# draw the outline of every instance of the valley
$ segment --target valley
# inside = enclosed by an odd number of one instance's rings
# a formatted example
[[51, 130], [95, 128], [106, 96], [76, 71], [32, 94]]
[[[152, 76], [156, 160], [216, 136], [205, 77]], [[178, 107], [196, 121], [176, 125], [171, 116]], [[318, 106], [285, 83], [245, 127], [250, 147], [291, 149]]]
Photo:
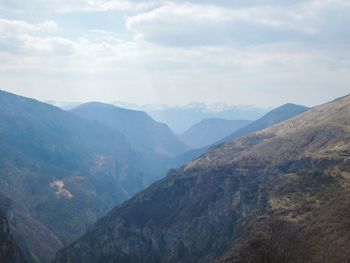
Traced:
[[[281, 257], [280, 262], [344, 262], [348, 257], [350, 232], [346, 230], [349, 221], [346, 209], [349, 197], [349, 155], [350, 139], [349, 126], [350, 96], [322, 105], [272, 127], [237, 139], [212, 148], [202, 156], [180, 169], [170, 171], [166, 177], [113, 210], [91, 227], [84, 236], [59, 253], [55, 262], [119, 262], [263, 262], [264, 257]], [[283, 240], [292, 240], [292, 248], [287, 241], [279, 242], [273, 231], [279, 231], [282, 235]], [[268, 244], [263, 240], [272, 240]]]
[[[347, 213], [342, 213], [347, 205], [350, 168], [348, 158], [350, 137], [349, 128], [350, 97], [347, 96], [311, 109], [299, 105], [287, 104], [274, 109], [259, 119], [251, 122], [236, 121], [241, 127], [233, 126], [230, 133], [209, 146], [193, 149], [178, 138], [166, 125], [155, 121], [145, 113], [100, 103], [87, 103], [66, 111], [38, 101], [1, 91], [0, 97], [2, 110], [0, 115], [1, 153], [0, 193], [3, 197], [0, 208], [6, 211], [3, 222], [6, 236], [3, 257], [14, 257], [13, 262], [45, 263], [53, 260], [58, 263], [81, 262], [260, 262], [259, 257], [280, 257], [283, 263], [286, 256], [296, 262], [331, 262], [322, 251], [330, 251], [340, 262], [348, 256]], [[293, 242], [293, 249], [273, 232], [277, 231]], [[321, 237], [316, 233], [327, 226], [331, 229]], [[335, 247], [326, 241], [331, 239], [340, 240]], [[208, 134], [207, 129], [199, 128], [197, 134]]]
[[350, 28], [350, 0], [309, 0], [287, 1], [265, 0], [75, 0], [0, 0], [0, 263], [350, 263]]

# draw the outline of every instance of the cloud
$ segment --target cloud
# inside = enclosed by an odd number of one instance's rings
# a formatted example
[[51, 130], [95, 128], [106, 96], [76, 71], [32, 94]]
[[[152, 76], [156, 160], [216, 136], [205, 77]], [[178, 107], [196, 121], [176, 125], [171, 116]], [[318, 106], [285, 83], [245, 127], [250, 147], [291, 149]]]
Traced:
[[[311, 104], [326, 98], [344, 94], [348, 87], [350, 72], [350, 34], [348, 26], [350, 17], [350, 2], [341, 0], [303, 1], [254, 0], [248, 1], [229, 0], [155, 1], [120, 1], [84, 0], [70, 1], [13, 0], [0, 2], [0, 7], [22, 13], [12, 13], [7, 16], [15, 19], [0, 19], [0, 83], [4, 86], [13, 87], [12, 91], [42, 99], [75, 100], [122, 100], [143, 103], [159, 102], [173, 104], [197, 100], [209, 102], [222, 101], [270, 106], [289, 101]], [[119, 10], [115, 20], [116, 12], [104, 12], [108, 10]], [[97, 15], [88, 11], [100, 11]], [[98, 19], [106, 14], [106, 19]]]
[[39, 23], [30, 23], [19, 20], [14, 20], [0, 19], [0, 47], [1, 52], [5, 52], [16, 53], [26, 55], [48, 55], [46, 54], [64, 55], [71, 54], [74, 48], [74, 44], [73, 41], [60, 37], [49, 34], [55, 33], [58, 29], [57, 24], [53, 21], [46, 21]]
[[143, 9], [148, 7], [153, 6], [155, 1], [149, 1], [115, 0], [49, 0], [28, 0], [24, 1], [20, 0], [14, 0], [6, 1], [7, 0], [0, 2], [0, 10], [11, 12], [17, 12], [22, 13], [29, 12], [33, 13], [48, 12], [61, 13], [81, 11], [100, 11], [117, 10], [121, 11], [126, 10]]
[[40, 32], [45, 32], [57, 30], [57, 24], [53, 21], [45, 21], [41, 23], [33, 24], [24, 21], [18, 20], [14, 20], [0, 19], [0, 33], [1, 35], [6, 34], [19, 33]]
[[[296, 1], [288, 6], [282, 5], [271, 5], [274, 1], [262, 1], [266, 3], [258, 5], [224, 6], [210, 4], [182, 3], [169, 2], [152, 10], [128, 17], [126, 21], [127, 28], [134, 32], [136, 38], [164, 45], [177, 45], [181, 46], [204, 45], [239, 44], [249, 45], [286, 42], [315, 43], [319, 41], [328, 41], [331, 34], [335, 35], [341, 41], [349, 36], [350, 30], [342, 25], [348, 23], [350, 8], [348, 1]], [[336, 34], [340, 27], [345, 31], [341, 36]]]

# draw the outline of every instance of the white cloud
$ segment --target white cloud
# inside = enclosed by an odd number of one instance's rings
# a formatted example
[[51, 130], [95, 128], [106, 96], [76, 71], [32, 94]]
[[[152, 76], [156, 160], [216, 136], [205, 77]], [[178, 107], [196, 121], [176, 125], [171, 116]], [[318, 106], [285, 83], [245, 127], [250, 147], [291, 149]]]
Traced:
[[[348, 46], [350, 41], [349, 22], [349, 1], [279, 1], [275, 0], [235, 1], [222, 0], [218, 1], [202, 0], [194, 1], [158, 1], [154, 7], [142, 5], [146, 2], [87, 0], [69, 1], [7, 0], [7, 7], [23, 12], [17, 20], [0, 19], [0, 83], [4, 86], [12, 87], [14, 92], [43, 99], [72, 100], [120, 100], [133, 101], [141, 104], [158, 102], [175, 104], [196, 100], [202, 100], [208, 102], [225, 101], [229, 103], [273, 105], [289, 101], [311, 104], [330, 96], [342, 95], [347, 90], [350, 77], [350, 53]], [[117, 23], [104, 27], [94, 14], [84, 13], [84, 18], [90, 27], [84, 31], [69, 31], [73, 16], [80, 24], [84, 22], [79, 11], [76, 17], [73, 11], [102, 10], [119, 10], [125, 8], [125, 30], [109, 32], [107, 28], [117, 28]], [[36, 9], [45, 14], [33, 20], [32, 13]], [[53, 9], [58, 12], [73, 12], [69, 14], [46, 15]], [[46, 21], [47, 17], [58, 18], [58, 22]], [[33, 21], [42, 21], [36, 23], [25, 21], [26, 15]]]
[[0, 17], [0, 35], [7, 34], [29, 33], [36, 32], [45, 32], [57, 30], [57, 24], [53, 21], [45, 21], [41, 23], [32, 24], [24, 21], [18, 20], [13, 20], [1, 19]]
[[30, 23], [19, 20], [14, 20], [0, 19], [0, 50], [3, 52], [18, 53], [31, 56], [53, 54], [57, 55], [70, 54], [74, 48], [74, 42], [64, 38], [53, 35], [58, 29], [57, 24], [53, 21], [46, 21], [39, 23]]
[[[230, 44], [235, 43], [252, 45], [266, 43], [287, 42], [314, 43], [328, 39], [330, 35], [338, 30], [341, 23], [345, 24], [349, 21], [350, 5], [344, 1], [298, 1], [287, 6], [283, 5], [267, 5], [235, 7], [230, 7], [211, 4], [176, 3], [170, 2], [152, 10], [128, 17], [126, 23], [127, 28], [134, 32], [136, 38], [140, 38], [151, 42], [168, 45], [207, 45]], [[346, 38], [346, 35], [338, 35], [337, 38]], [[346, 27], [342, 26], [346, 33], [350, 33]]]
[[154, 5], [154, 1], [111, 0], [28, 0], [24, 1], [20, 0], [14, 0], [6, 1], [7, 0], [0, 2], [0, 10], [12, 12], [18, 12], [22, 13], [29, 12], [33, 13], [48, 12], [60, 13], [80, 11], [100, 11], [117, 10], [124, 11], [122, 10], [142, 9], [147, 8]]

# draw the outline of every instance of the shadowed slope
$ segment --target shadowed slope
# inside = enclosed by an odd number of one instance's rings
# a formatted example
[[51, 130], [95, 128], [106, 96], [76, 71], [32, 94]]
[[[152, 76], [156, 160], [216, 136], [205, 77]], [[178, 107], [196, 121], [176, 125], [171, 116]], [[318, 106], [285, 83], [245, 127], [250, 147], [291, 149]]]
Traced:
[[26, 254], [31, 254], [39, 261], [49, 261], [57, 250], [83, 234], [88, 226], [102, 216], [114, 206], [125, 200], [144, 187], [143, 173], [148, 174], [140, 163], [139, 156], [130, 146], [122, 134], [106, 126], [83, 119], [61, 109], [27, 98], [0, 91], [0, 192], [11, 199], [13, 203], [14, 220], [10, 221], [14, 236], [22, 239], [25, 248], [29, 249]]
[[1, 196], [0, 197], [0, 262], [7, 263], [24, 263], [26, 262], [20, 250], [11, 234], [10, 229], [10, 227], [8, 221], [6, 217], [5, 210], [9, 205], [9, 200]]

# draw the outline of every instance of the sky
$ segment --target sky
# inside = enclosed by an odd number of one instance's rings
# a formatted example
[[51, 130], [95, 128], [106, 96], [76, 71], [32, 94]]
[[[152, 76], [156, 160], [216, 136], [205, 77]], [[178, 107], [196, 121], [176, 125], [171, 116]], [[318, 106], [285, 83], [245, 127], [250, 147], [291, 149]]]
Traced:
[[41, 100], [72, 101], [123, 101], [140, 104], [161, 104], [178, 105], [196, 101], [208, 103], [223, 102], [230, 104], [271, 107], [290, 102], [313, 106], [350, 93], [350, 0], [194, 0], [190, 1], [130, 0], [0, 0], [0, 89]]

